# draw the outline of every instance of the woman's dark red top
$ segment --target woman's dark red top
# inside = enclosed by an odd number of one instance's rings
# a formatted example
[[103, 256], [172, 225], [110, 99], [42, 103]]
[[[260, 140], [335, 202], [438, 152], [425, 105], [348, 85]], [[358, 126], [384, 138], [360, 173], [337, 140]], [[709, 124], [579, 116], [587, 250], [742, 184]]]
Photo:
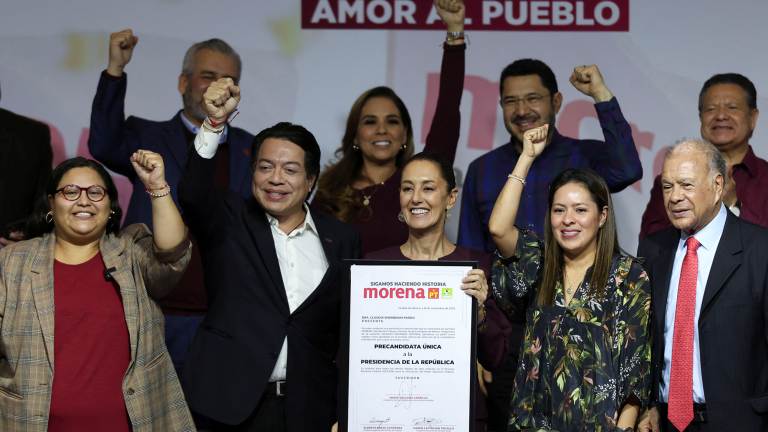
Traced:
[[100, 253], [83, 264], [70, 265], [54, 261], [54, 372], [48, 432], [71, 432], [94, 431], [131, 432], [131, 427], [122, 392], [122, 381], [129, 365], [130, 355], [129, 335], [118, 284], [105, 280], [104, 272], [105, 266]]

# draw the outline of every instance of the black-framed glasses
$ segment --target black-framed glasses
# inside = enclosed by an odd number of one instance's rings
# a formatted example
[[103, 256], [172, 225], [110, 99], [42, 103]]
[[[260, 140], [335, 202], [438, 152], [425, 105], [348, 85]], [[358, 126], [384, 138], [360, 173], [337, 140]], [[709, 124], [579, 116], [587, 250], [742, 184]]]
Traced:
[[545, 98], [552, 96], [552, 93], [546, 95], [530, 94], [525, 97], [520, 99], [510, 98], [505, 99], [503, 104], [505, 110], [517, 110], [521, 102], [525, 103], [528, 107], [534, 108], [538, 107], [542, 103]]
[[65, 199], [69, 201], [75, 201], [79, 199], [84, 189], [86, 192], [86, 196], [93, 202], [98, 202], [104, 199], [107, 194], [107, 190], [103, 187], [99, 185], [92, 185], [86, 188], [82, 188], [77, 185], [71, 184], [72, 185], [67, 185], [57, 190], [56, 193], [60, 192]]

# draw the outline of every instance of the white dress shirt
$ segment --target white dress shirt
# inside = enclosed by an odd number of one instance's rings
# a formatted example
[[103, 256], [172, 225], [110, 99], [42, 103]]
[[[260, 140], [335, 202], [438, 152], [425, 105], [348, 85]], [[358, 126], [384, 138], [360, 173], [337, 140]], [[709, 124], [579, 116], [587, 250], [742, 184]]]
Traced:
[[[303, 204], [306, 215], [305, 220], [289, 234], [285, 234], [279, 227], [277, 219], [267, 213], [275, 246], [277, 256], [291, 314], [307, 299], [321, 282], [329, 266], [316, 226], [306, 203]], [[194, 141], [195, 149], [202, 158], [210, 159], [215, 155], [219, 142], [219, 134], [208, 132], [201, 128]], [[286, 337], [269, 381], [286, 380], [288, 346]]]
[[[196, 135], [199, 133], [200, 128], [195, 125], [182, 113], [180, 116], [183, 123], [186, 128], [192, 133]], [[228, 126], [226, 123], [224, 129], [220, 136], [219, 143], [222, 143], [226, 141], [228, 133]]]
[[[697, 249], [698, 263], [698, 271], [696, 289], [696, 294], [693, 355], [693, 402], [704, 404], [705, 400], [701, 371], [698, 322], [704, 293], [717, 248], [722, 235], [727, 215], [726, 207], [722, 204], [720, 210], [715, 218], [706, 226], [693, 236], [702, 245]], [[671, 368], [676, 308], [679, 284], [683, 261], [687, 251], [686, 241], [689, 236], [680, 230], [681, 235], [675, 256], [669, 287], [666, 310], [666, 315], [664, 331], [664, 362], [659, 393], [660, 401], [664, 403], [668, 402], [669, 385]]]

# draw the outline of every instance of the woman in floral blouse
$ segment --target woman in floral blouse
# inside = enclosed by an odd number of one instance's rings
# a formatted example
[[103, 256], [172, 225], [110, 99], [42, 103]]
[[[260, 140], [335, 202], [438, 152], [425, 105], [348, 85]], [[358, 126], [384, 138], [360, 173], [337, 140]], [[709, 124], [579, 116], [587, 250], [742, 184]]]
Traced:
[[525, 132], [524, 148], [515, 168], [496, 203], [489, 224], [490, 231], [498, 248], [492, 279], [497, 301], [510, 320], [526, 322], [526, 332], [520, 351], [519, 365], [511, 400], [510, 430], [603, 431], [631, 431], [646, 402], [650, 386], [650, 295], [649, 282], [644, 268], [636, 259], [622, 254], [618, 244], [615, 220], [609, 191], [602, 177], [590, 169], [567, 169], [549, 185], [547, 216], [544, 241], [531, 231], [517, 228], [514, 223], [526, 176], [535, 158], [544, 150], [548, 126]]

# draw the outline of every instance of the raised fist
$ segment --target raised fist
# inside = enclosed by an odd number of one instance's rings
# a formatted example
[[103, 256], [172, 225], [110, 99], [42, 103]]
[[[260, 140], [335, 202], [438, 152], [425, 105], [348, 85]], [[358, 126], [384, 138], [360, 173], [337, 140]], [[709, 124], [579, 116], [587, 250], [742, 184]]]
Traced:
[[142, 182], [149, 188], [162, 193], [161, 189], [163, 189], [166, 183], [164, 162], [161, 156], [157, 153], [146, 150], [138, 150], [130, 158], [134, 169]]
[[464, 30], [464, 26], [466, 13], [466, 9], [462, 0], [435, 0], [434, 3], [436, 11], [440, 17], [447, 26], [447, 31], [452, 32], [459, 32]]
[[131, 59], [134, 48], [138, 41], [138, 37], [133, 35], [132, 30], [127, 29], [110, 35], [109, 50], [109, 61], [107, 71], [110, 75], [118, 77], [122, 76], [123, 70], [125, 66]]
[[548, 134], [548, 123], [543, 126], [529, 130], [524, 133], [523, 154], [532, 158], [534, 158], [540, 155], [546, 145]]
[[232, 112], [234, 112], [241, 98], [239, 87], [235, 85], [232, 78], [222, 78], [217, 81], [210, 84], [203, 96], [205, 109], [210, 119], [217, 123], [223, 123]]
[[579, 66], [575, 68], [569, 80], [577, 90], [591, 97], [598, 103], [610, 100], [613, 96], [605, 84], [599, 70], [595, 64], [590, 66]]

